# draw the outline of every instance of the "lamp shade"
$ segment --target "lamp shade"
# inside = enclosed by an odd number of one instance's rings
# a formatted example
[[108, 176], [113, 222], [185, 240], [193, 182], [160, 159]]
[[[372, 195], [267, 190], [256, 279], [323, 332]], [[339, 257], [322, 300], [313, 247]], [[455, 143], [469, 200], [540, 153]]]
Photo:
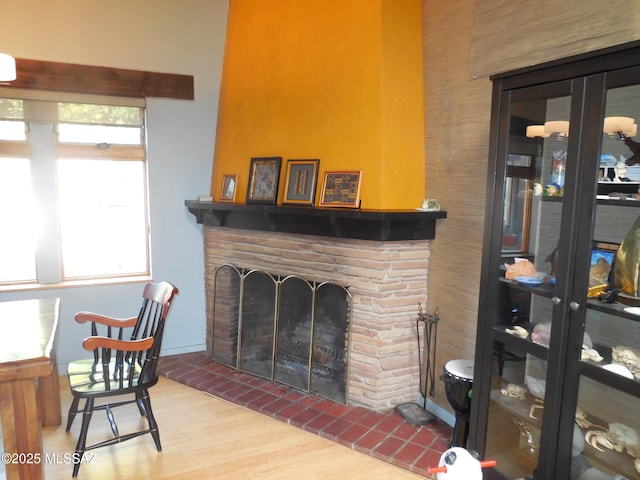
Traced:
[[550, 136], [550, 134], [546, 133], [545, 132], [545, 126], [543, 125], [530, 125], [526, 127], [526, 136], [530, 138], [538, 137], [542, 137], [545, 138]]
[[0, 53], [0, 80], [5, 82], [12, 81], [16, 79], [16, 65], [15, 58], [7, 54]]
[[569, 121], [559, 120], [554, 121], [547, 121], [544, 125], [544, 129], [545, 133], [554, 134], [558, 134], [562, 136], [568, 135], [569, 127]]
[[[634, 130], [634, 119], [630, 117], [619, 117], [611, 116], [604, 119], [603, 131], [609, 135], [613, 135], [618, 132], [626, 135], [631, 136], [635, 135]], [[637, 134], [637, 126], [636, 129]]]

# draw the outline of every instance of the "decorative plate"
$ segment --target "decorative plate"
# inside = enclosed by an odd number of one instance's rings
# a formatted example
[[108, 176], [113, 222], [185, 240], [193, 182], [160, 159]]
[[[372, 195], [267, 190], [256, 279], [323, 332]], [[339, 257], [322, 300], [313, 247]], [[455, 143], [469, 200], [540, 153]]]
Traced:
[[543, 278], [539, 277], [523, 276], [518, 276], [513, 279], [522, 284], [531, 286], [535, 286], [539, 285], [543, 283]]

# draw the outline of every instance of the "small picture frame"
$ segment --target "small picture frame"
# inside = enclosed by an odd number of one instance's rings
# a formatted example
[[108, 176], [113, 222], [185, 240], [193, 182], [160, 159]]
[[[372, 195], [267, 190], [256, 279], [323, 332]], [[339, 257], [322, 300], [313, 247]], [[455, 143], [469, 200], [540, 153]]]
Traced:
[[285, 188], [283, 204], [310, 206], [314, 205], [319, 162], [316, 158], [309, 160], [288, 160], [287, 165], [285, 181]]
[[334, 171], [325, 173], [320, 203], [321, 207], [336, 207], [359, 208], [360, 204], [360, 190], [362, 171]]
[[234, 202], [236, 197], [236, 189], [238, 178], [237, 173], [232, 175], [222, 175], [222, 181], [219, 202]]
[[246, 203], [275, 204], [277, 199], [280, 172], [282, 157], [258, 157], [251, 159], [248, 188], [247, 191]]

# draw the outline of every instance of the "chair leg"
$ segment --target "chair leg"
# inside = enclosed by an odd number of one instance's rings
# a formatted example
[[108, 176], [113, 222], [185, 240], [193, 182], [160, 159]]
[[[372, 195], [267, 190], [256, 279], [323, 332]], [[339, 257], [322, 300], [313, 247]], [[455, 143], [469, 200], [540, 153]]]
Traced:
[[66, 431], [69, 432], [77, 412], [78, 411], [79, 397], [74, 397], [70, 406], [68, 414], [68, 418], [66, 427]]
[[87, 435], [90, 421], [92, 416], [94, 404], [94, 398], [87, 398], [86, 401], [83, 412], [81, 429], [76, 446], [75, 454], [73, 460], [74, 462], [72, 478], [77, 476], [82, 458], [85, 451]]
[[146, 416], [147, 414], [145, 408], [144, 403], [139, 392], [135, 392], [136, 399], [136, 403], [138, 407], [141, 416]]
[[142, 403], [147, 414], [146, 416], [149, 424], [150, 432], [152, 436], [158, 451], [162, 451], [159, 433], [158, 427], [151, 407], [151, 403], [149, 395], [148, 390], [143, 390], [140, 396], [140, 400]]

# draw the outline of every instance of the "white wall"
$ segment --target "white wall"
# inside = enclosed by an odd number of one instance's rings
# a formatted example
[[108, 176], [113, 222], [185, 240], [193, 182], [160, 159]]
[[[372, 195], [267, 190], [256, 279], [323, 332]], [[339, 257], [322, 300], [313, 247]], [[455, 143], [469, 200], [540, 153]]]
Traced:
[[[155, 280], [169, 280], [181, 289], [168, 321], [163, 347], [164, 354], [204, 350], [205, 316], [203, 242], [201, 229], [184, 205], [184, 201], [209, 192], [216, 127], [219, 90], [229, 0], [62, 0], [45, 2], [41, 0], [1, 0], [0, 12], [4, 24], [0, 30], [0, 51], [21, 58], [192, 75], [195, 79], [195, 101], [149, 99], [147, 112], [152, 256], [152, 272]], [[57, 296], [61, 298], [60, 325], [58, 340], [58, 362], [62, 373], [68, 361], [87, 355], [79, 344], [88, 333], [86, 326], [76, 325], [72, 318], [78, 310], [90, 310], [116, 316], [135, 315], [139, 307], [142, 284], [117, 285], [38, 290], [29, 292], [0, 293], [0, 301], [29, 298]]]

